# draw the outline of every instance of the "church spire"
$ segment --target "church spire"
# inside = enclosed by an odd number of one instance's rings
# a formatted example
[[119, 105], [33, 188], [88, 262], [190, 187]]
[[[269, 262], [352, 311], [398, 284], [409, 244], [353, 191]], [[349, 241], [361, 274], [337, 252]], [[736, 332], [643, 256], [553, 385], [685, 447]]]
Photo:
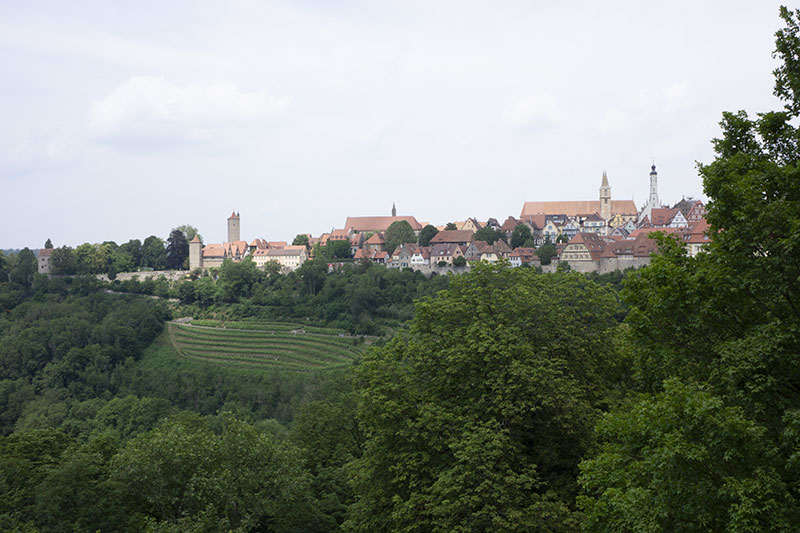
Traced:
[[391, 214], [392, 212], [392, 217], [396, 217], [396, 207], [394, 202], [393, 201], [392, 209]]

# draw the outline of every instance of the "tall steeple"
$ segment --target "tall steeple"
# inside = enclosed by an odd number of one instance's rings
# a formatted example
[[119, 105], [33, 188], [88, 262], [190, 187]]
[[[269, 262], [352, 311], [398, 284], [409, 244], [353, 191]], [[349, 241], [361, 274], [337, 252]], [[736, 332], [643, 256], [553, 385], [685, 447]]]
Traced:
[[656, 167], [654, 163], [651, 168], [650, 179], [650, 191], [648, 203], [654, 208], [659, 208], [661, 207], [658, 196], [657, 189], [657, 176]]
[[647, 202], [639, 214], [639, 221], [643, 220], [646, 215], [651, 222], [652, 216], [652, 209], [657, 208], [661, 208], [661, 204], [658, 197], [657, 188], [657, 173], [655, 164], [653, 163], [650, 174], [650, 190]]
[[600, 212], [599, 214], [604, 221], [607, 229], [612, 215], [611, 196], [611, 191], [606, 172], [603, 171], [601, 186], [599, 190], [600, 208]]
[[393, 201], [392, 212], [391, 210], [392, 216], [392, 217], [396, 217], [396, 207], [394, 202]]

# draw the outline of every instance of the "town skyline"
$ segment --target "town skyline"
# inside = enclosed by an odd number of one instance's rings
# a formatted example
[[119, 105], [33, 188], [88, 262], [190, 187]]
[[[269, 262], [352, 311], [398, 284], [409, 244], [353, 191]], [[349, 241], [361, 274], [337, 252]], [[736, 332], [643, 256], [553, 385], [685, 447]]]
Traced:
[[74, 6], [44, 2], [8, 2], [0, 6], [0, 58], [7, 67], [0, 75], [5, 97], [0, 107], [5, 119], [0, 126], [0, 248], [40, 247], [48, 237], [57, 246], [112, 240], [119, 243], [154, 235], [165, 238], [172, 227], [190, 223], [211, 243], [225, 239], [216, 222], [234, 209], [248, 215], [243, 234], [286, 241], [298, 233], [321, 234], [351, 215], [386, 215], [394, 201], [398, 211], [438, 225], [458, 219], [515, 216], [524, 201], [592, 200], [605, 170], [617, 199], [646, 202], [649, 166], [656, 161], [664, 203], [674, 204], [684, 195], [704, 199], [695, 164], [713, 161], [712, 138], [719, 137], [722, 112], [747, 109], [752, 113], [781, 108], [771, 93], [773, 34], [780, 26], [777, 2], [679, 2], [661, 6], [627, 2], [532, 5], [512, 2], [499, 9], [486, 3], [412, 3], [364, 2], [220, 5], [203, 2], [165, 6], [154, 2], [108, 6], [98, 2]]

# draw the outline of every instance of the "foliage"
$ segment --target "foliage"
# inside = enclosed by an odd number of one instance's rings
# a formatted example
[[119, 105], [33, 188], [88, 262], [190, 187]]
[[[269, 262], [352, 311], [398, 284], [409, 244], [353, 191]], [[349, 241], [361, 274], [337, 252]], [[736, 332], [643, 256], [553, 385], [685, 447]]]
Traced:
[[776, 56], [784, 61], [776, 71], [775, 94], [785, 102], [785, 111], [762, 113], [752, 120], [744, 111], [722, 114], [722, 137], [713, 141], [716, 159], [699, 167], [709, 201], [707, 218], [712, 238], [706, 252], [687, 258], [683, 244], [671, 237], [659, 236], [660, 253], [649, 266], [627, 277], [622, 295], [630, 308], [628, 319], [637, 389], [652, 395], [611, 415], [600, 429], [606, 443], [600, 456], [585, 463], [583, 482], [588, 491], [586, 508], [592, 518], [588, 530], [602, 523], [615, 530], [729, 530], [734, 531], [787, 530], [797, 523], [796, 509], [800, 491], [800, 471], [797, 466], [800, 371], [800, 258], [800, 152], [795, 121], [800, 107], [796, 100], [800, 68], [799, 12], [780, 9], [787, 26], [777, 34]]
[[182, 529], [194, 528], [250, 531], [259, 530], [287, 531], [313, 527], [317, 513], [309, 492], [309, 475], [300, 467], [296, 449], [286, 444], [276, 443], [272, 437], [229, 415], [222, 415], [217, 421], [196, 416], [182, 415], [163, 421], [158, 427], [131, 440], [112, 461], [112, 481], [117, 483], [128, 506], [145, 517], [177, 525]]
[[391, 254], [400, 244], [409, 243], [417, 243], [417, 238], [409, 222], [404, 220], [400, 220], [392, 223], [387, 229], [385, 233], [386, 248]]
[[465, 266], [467, 262], [465, 257], [463, 256], [458, 256], [453, 259], [453, 263], [452, 263], [454, 267], [461, 267]]
[[156, 270], [162, 270], [166, 264], [166, 252], [163, 240], [155, 236], [151, 235], [144, 240], [141, 252], [141, 265]]
[[501, 240], [506, 241], [507, 238], [504, 232], [501, 231], [490, 226], [485, 226], [474, 233], [473, 238], [474, 240], [483, 241], [487, 242], [489, 244], [494, 244], [497, 240]]
[[350, 244], [348, 240], [342, 240], [338, 239], [336, 240], [329, 240], [326, 245], [322, 250], [322, 258], [327, 261], [331, 261], [339, 259], [346, 259], [351, 257]]
[[304, 234], [299, 234], [297, 235], [296, 235], [292, 242], [292, 245], [296, 246], [301, 245], [308, 246], [309, 242], [309, 240], [308, 235]]
[[539, 247], [536, 251], [537, 256], [540, 258], [542, 265], [549, 265], [551, 262], [553, 257], [557, 257], [557, 249], [555, 245], [551, 243], [546, 243]]
[[575, 275], [540, 276], [528, 269], [510, 269], [502, 265], [478, 264], [471, 273], [454, 279], [437, 298], [418, 303], [408, 338], [396, 338], [384, 348], [368, 352], [358, 369], [361, 396], [359, 413], [367, 438], [355, 476], [357, 503], [353, 506], [349, 526], [355, 530], [502, 530], [506, 531], [571, 530], [576, 526], [570, 504], [577, 489], [575, 478], [578, 461], [591, 444], [591, 428], [610, 384], [607, 378], [615, 360], [606, 338], [613, 329], [616, 304], [613, 295]]
[[202, 235], [200, 235], [196, 227], [187, 224], [183, 224], [176, 227], [176, 229], [183, 233], [186, 241], [189, 242], [193, 240], [196, 235], [199, 239], [199, 240], [203, 241]]
[[455, 223], [453, 222], [448, 222], [445, 227], [445, 230], [449, 231], [456, 230], [458, 229]]
[[51, 240], [52, 239], [48, 238], [45, 243], [44, 246], [45, 249], [53, 249], [53, 245]]
[[747, 419], [740, 409], [725, 406], [720, 398], [700, 389], [670, 379], [664, 386], [664, 392], [637, 401], [627, 410], [606, 416], [596, 429], [602, 442], [600, 454], [582, 463], [580, 481], [587, 495], [579, 500], [587, 518], [584, 530], [602, 532], [641, 531], [791, 531], [800, 519], [796, 502], [790, 498], [778, 473], [778, 465], [768, 443], [764, 438], [765, 430]]
[[512, 232], [510, 240], [510, 245], [513, 250], [521, 246], [525, 245], [526, 242], [532, 239], [532, 233], [530, 228], [527, 224], [523, 223], [518, 223]]
[[169, 269], [182, 269], [189, 255], [189, 247], [187, 239], [184, 232], [177, 228], [172, 230], [167, 241], [165, 266]]
[[421, 246], [430, 246], [430, 241], [439, 231], [437, 228], [429, 224], [420, 231], [417, 243]]

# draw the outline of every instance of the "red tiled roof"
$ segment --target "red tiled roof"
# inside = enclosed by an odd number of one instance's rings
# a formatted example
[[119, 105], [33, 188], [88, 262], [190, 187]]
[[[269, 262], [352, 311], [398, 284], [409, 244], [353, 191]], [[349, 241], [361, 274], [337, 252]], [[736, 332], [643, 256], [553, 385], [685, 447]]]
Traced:
[[418, 221], [412, 216], [377, 216], [371, 217], [366, 216], [362, 217], [348, 217], [344, 225], [347, 230], [352, 229], [357, 232], [378, 231], [385, 232], [392, 223], [398, 221], [407, 221], [411, 226], [414, 231], [420, 231], [422, 227]]
[[[520, 216], [523, 220], [526, 216], [540, 214], [565, 214], [568, 216], [576, 216], [580, 214], [600, 212], [601, 208], [600, 200], [590, 200], [586, 201], [563, 201], [525, 202]], [[638, 211], [635, 204], [632, 200], [611, 200], [611, 211], [612, 215], [618, 214], [635, 215]]]
[[512, 216], [508, 216], [502, 225], [501, 230], [505, 232], [509, 232], [513, 231], [516, 226], [521, 222]]
[[49, 248], [43, 248], [45, 249], [40, 249], [38, 253], [38, 257], [48, 257], [52, 255], [53, 249]]
[[430, 241], [431, 244], [446, 243], [466, 243], [472, 241], [473, 232], [466, 230], [443, 230], [436, 234]]
[[667, 226], [675, 215], [681, 210], [677, 208], [653, 208], [651, 212], [650, 223], [654, 226]]
[[379, 232], [377, 232], [370, 236], [364, 244], [373, 245], [385, 244], [385, 240]]

